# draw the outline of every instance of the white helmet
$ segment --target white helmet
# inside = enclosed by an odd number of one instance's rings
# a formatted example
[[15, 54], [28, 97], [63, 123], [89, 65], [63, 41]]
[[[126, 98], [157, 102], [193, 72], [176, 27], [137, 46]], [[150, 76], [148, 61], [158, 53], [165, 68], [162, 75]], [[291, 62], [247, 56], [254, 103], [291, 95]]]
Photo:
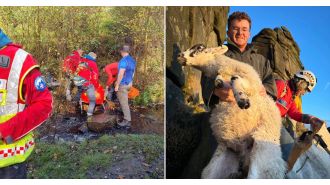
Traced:
[[297, 72], [294, 76], [298, 78], [304, 79], [307, 83], [308, 81], [308, 83], [307, 89], [310, 93], [316, 85], [317, 81], [317, 79], [314, 74], [310, 71], [306, 70], [302, 70], [302, 71]]

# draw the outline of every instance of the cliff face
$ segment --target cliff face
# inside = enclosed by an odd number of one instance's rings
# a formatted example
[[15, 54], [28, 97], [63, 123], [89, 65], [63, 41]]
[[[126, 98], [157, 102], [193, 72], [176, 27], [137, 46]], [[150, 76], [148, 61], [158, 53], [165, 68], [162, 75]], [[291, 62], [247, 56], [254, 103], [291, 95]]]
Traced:
[[229, 7], [168, 7], [166, 14], [166, 88], [166, 122], [167, 164], [167, 178], [177, 178], [181, 177], [183, 171], [193, 151], [196, 147], [200, 140], [201, 134], [201, 129], [205, 115], [197, 112], [204, 112], [204, 102], [202, 97], [201, 82], [201, 72], [193, 68], [187, 67], [183, 68], [177, 61], [177, 56], [180, 52], [185, 50], [196, 44], [202, 43], [209, 47], [217, 46], [223, 43], [226, 33], [226, 28], [227, 16]]
[[185, 99], [190, 103], [194, 105], [203, 104], [203, 100], [201, 96], [200, 79], [201, 74], [198, 70], [191, 68], [187, 68], [182, 72], [181, 67], [176, 60], [177, 54], [187, 49], [196, 44], [202, 43], [209, 47], [217, 46], [223, 42], [225, 38], [226, 22], [228, 10], [228, 7], [167, 7], [166, 34], [166, 66], [167, 72], [175, 76], [167, 76], [176, 83], [176, 85], [183, 88], [186, 94]]

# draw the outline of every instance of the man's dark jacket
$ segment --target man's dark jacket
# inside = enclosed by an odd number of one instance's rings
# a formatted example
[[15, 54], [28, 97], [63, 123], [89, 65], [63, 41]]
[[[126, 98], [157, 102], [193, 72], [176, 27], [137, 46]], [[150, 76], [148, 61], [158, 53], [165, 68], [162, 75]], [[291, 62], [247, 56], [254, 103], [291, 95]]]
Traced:
[[[228, 51], [224, 54], [227, 56], [231, 58], [251, 65], [258, 73], [266, 90], [268, 95], [272, 96], [275, 101], [277, 94], [277, 93], [275, 81], [270, 64], [269, 60], [268, 60], [263, 56], [257, 53], [257, 50], [252, 46], [254, 45], [249, 44], [244, 52], [241, 52], [237, 46], [230, 41], [228, 41]], [[212, 95], [211, 99], [210, 99], [208, 104], [212, 107], [219, 102], [219, 98], [217, 96], [213, 95]], [[207, 83], [214, 83], [214, 79], [209, 79], [208, 78]], [[208, 84], [206, 88], [211, 88], [213, 89], [212, 85]], [[210, 97], [210, 90], [208, 90], [208, 97]], [[204, 98], [208, 98], [206, 97], [204, 96]]]

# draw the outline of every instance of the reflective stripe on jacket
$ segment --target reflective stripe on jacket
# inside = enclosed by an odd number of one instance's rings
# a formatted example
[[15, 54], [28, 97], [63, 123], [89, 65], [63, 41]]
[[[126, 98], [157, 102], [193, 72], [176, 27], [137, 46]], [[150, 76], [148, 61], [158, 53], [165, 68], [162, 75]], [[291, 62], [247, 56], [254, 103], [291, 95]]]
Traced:
[[277, 80], [276, 79], [277, 92], [278, 92], [276, 104], [280, 111], [281, 115], [281, 117], [284, 117], [285, 115], [289, 115], [289, 117], [299, 122], [303, 121], [302, 120], [302, 114], [300, 110], [298, 110], [297, 106], [293, 98], [293, 92], [289, 84], [289, 81]]
[[[14, 117], [18, 113], [23, 111], [25, 107], [24, 101], [22, 93], [22, 87], [23, 81], [27, 74], [38, 65], [31, 65], [28, 69], [24, 69], [23, 73], [22, 78], [20, 78], [24, 63], [28, 55], [28, 53], [21, 49], [17, 47], [7, 47], [3, 50], [8, 49], [8, 55], [1, 55], [2, 59], [6, 59], [8, 62], [7, 66], [3, 65], [1, 68], [1, 73], [2, 73], [0, 80], [1, 80], [0, 89], [1, 93], [0, 94], [0, 124], [2, 124]], [[33, 150], [34, 146], [33, 132], [29, 132], [29, 133], [12, 143], [6, 143], [0, 140], [0, 168], [4, 167], [25, 161]], [[5, 51], [0, 53], [2, 54], [6, 54], [6, 51]], [[8, 74], [7, 78], [2, 75], [5, 75]]]

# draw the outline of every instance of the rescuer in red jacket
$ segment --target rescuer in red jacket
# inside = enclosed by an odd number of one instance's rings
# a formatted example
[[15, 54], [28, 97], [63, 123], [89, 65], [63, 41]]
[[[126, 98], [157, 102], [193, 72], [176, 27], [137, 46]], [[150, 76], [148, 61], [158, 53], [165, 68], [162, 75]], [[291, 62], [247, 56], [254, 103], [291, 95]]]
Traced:
[[112, 63], [107, 65], [102, 68], [103, 71], [107, 74], [108, 78], [106, 83], [106, 87], [105, 89], [107, 96], [107, 100], [113, 101], [115, 92], [114, 89], [114, 82], [116, 81], [118, 72], [118, 62], [114, 62]]
[[318, 118], [308, 114], [304, 114], [298, 110], [297, 106], [294, 100], [296, 96], [302, 96], [307, 92], [311, 92], [314, 88], [317, 82], [317, 80], [315, 76], [312, 72], [307, 70], [302, 70], [304, 71], [300, 71], [294, 75], [294, 78], [287, 81], [280, 80], [276, 80], [277, 91], [278, 93], [276, 104], [280, 111], [282, 117], [285, 117], [287, 115], [291, 118], [299, 122], [302, 122], [307, 124], [311, 124], [311, 126], [315, 132], [319, 131], [324, 121]]
[[35, 145], [32, 131], [49, 118], [52, 110], [52, 96], [46, 86], [46, 82], [41, 77], [39, 67], [31, 55], [25, 51], [18, 45], [12, 43], [11, 40], [0, 30], [0, 178], [26, 178], [27, 174], [26, 161], [29, 156], [32, 152]]
[[[314, 88], [317, 82], [315, 75], [311, 72], [306, 70], [302, 70], [295, 74], [293, 78], [287, 81], [280, 80], [276, 80], [277, 92], [277, 97], [276, 104], [280, 111], [282, 117], [288, 116], [293, 119], [299, 122], [304, 122], [302, 123], [310, 124], [312, 129], [314, 133], [318, 132], [322, 126], [324, 122], [318, 118], [308, 114], [305, 114], [298, 110], [297, 106], [294, 100], [296, 96], [302, 96], [307, 92], [311, 92]], [[293, 129], [289, 127], [282, 127], [280, 140], [282, 153], [282, 158], [288, 162], [289, 155], [291, 151], [294, 144], [293, 136], [295, 138]]]
[[84, 50], [79, 49], [74, 51], [71, 54], [65, 58], [63, 62], [63, 71], [65, 74], [65, 80], [66, 98], [69, 101], [73, 100], [72, 99], [72, 97], [71, 92], [73, 88], [73, 84], [72, 79], [75, 72], [80, 62], [82, 62], [83, 58], [82, 59], [83, 51]]

